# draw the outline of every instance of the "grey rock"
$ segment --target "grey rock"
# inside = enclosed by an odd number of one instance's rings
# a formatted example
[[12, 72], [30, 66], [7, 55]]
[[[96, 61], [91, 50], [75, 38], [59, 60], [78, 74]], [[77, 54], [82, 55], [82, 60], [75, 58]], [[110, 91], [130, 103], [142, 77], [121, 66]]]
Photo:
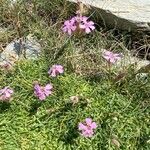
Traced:
[[146, 66], [150, 65], [150, 61], [142, 59], [140, 59], [131, 55], [129, 53], [125, 55], [124, 56], [121, 60], [116, 63], [116, 68], [121, 68], [119, 69], [126, 67], [127, 68], [132, 65], [137, 73], [141, 68], [147, 67]]
[[[141, 30], [150, 31], [150, 0], [78, 0], [81, 1], [83, 4], [92, 6], [94, 13], [98, 19], [98, 16], [106, 25], [115, 28], [126, 30], [130, 30], [134, 31]], [[77, 2], [77, 0], [68, 0], [72, 2]]]
[[25, 53], [25, 57], [28, 59], [37, 59], [41, 52], [41, 46], [33, 37], [29, 35], [26, 40], [24, 45]]
[[6, 46], [5, 50], [1, 53], [0, 54], [0, 65], [2, 65], [6, 64], [6, 62], [13, 65], [14, 63], [20, 59], [37, 59], [41, 52], [41, 45], [30, 35], [28, 35], [23, 41], [22, 39], [13, 41]]
[[[129, 50], [125, 50], [124, 54], [122, 54], [122, 58], [119, 60], [114, 64], [112, 69], [117, 69], [115, 70], [121, 71], [126, 68], [126, 69], [130, 67], [132, 65], [134, 68], [135, 72], [140, 73], [147, 71], [145, 70], [150, 70], [150, 62], [149, 60], [141, 59], [137, 57], [133, 56], [132, 55]], [[101, 49], [101, 53], [104, 53], [106, 50], [105, 49]]]

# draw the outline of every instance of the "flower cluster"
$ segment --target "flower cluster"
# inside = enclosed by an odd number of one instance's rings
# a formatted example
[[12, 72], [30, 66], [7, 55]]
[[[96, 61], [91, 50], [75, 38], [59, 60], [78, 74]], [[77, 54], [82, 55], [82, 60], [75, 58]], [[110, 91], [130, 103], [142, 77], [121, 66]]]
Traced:
[[53, 88], [51, 84], [47, 84], [46, 86], [40, 86], [39, 84], [35, 84], [34, 88], [34, 92], [35, 96], [39, 98], [41, 100], [45, 100], [47, 96], [51, 95], [52, 93], [52, 88]]
[[[35, 96], [39, 98], [41, 100], [45, 100], [48, 96], [52, 94], [52, 92], [53, 86], [50, 84], [45, 85], [47, 86], [40, 86], [37, 82], [34, 86], [34, 92]], [[62, 65], [54, 65], [49, 69], [48, 74], [52, 77], [56, 77], [58, 75], [63, 73], [64, 71], [64, 70]]]
[[[97, 126], [96, 122], [93, 122], [91, 118], [86, 118], [84, 122], [82, 123], [81, 121], [78, 125], [78, 129], [81, 133], [81, 135], [87, 138], [89, 137], [89, 138], [93, 136], [94, 135], [94, 131], [97, 127]], [[42, 86], [38, 83], [37, 82], [34, 86], [34, 93], [37, 98], [42, 101], [46, 99], [48, 96], [52, 94], [52, 91], [53, 87], [50, 83], [44, 86]], [[121, 55], [119, 54], [114, 53], [109, 51], [105, 51], [102, 56], [109, 62], [107, 63], [112, 63], [112, 64], [121, 59]], [[12, 88], [6, 87], [0, 90], [0, 100], [5, 101], [9, 101], [13, 93], [13, 90], [11, 89]], [[62, 65], [57, 65], [55, 64], [50, 68], [48, 72], [49, 76], [54, 77], [58, 76], [58, 75], [63, 73], [64, 71], [64, 69]], [[80, 24], [80, 27], [84, 29], [85, 27], [85, 32], [89, 33], [90, 31], [86, 25], [87, 24]], [[78, 102], [78, 97], [74, 96], [75, 97], [71, 97], [71, 99], [74, 103], [77, 102]], [[83, 16], [82, 21], [84, 20], [86, 23], [87, 18], [84, 18]], [[91, 21], [89, 24], [93, 25], [93, 23]], [[69, 33], [72, 32], [70, 29]], [[93, 28], [91, 27], [91, 29], [95, 29]], [[73, 28], [72, 28], [73, 30], [75, 29]]]
[[63, 73], [64, 71], [64, 70], [63, 66], [59, 65], [54, 65], [49, 69], [48, 74], [52, 77], [56, 77], [58, 75]]
[[86, 118], [84, 123], [79, 123], [78, 128], [80, 132], [81, 130], [81, 135], [83, 135], [85, 137], [92, 137], [94, 133], [94, 131], [93, 130], [97, 128], [97, 126], [96, 122], [92, 122], [92, 119], [90, 118]]
[[[94, 24], [92, 21], [87, 22], [88, 18], [84, 16], [82, 17], [75, 16], [77, 17], [73, 17], [70, 21], [66, 21], [65, 25], [66, 24], [69, 22], [73, 25], [73, 27], [72, 29], [67, 28], [67, 26], [64, 27], [64, 31], [67, 31], [69, 34], [76, 29], [76, 26], [74, 26], [77, 23], [75, 22], [80, 22], [79, 27], [86, 30], [84, 31], [87, 33], [88, 33], [95, 29]], [[45, 86], [41, 86], [40, 84], [35, 84], [34, 87], [34, 92], [35, 96], [39, 98], [41, 100], [45, 100], [46, 98], [47, 97], [52, 94], [52, 91], [53, 87], [50, 83]], [[117, 61], [121, 59], [122, 55], [120, 54], [114, 53], [110, 51], [105, 51], [102, 56], [104, 56], [102, 57], [108, 61], [108, 63], [113, 64]], [[58, 76], [58, 75], [63, 73], [64, 71], [64, 69], [62, 65], [55, 64], [50, 68], [48, 72], [49, 76], [54, 77]], [[13, 90], [11, 88], [7, 87], [6, 87], [0, 90], [0, 100], [3, 101], [8, 101], [11, 97], [12, 93], [13, 95]]]
[[[83, 135], [85, 137], [92, 137], [94, 133], [94, 131], [93, 130], [97, 128], [97, 126], [95, 122], [94, 121], [93, 123], [91, 118], [86, 118], [84, 123], [79, 123], [78, 128], [80, 132], [81, 130], [81, 135]], [[34, 93], [37, 98], [42, 101], [46, 99], [48, 96], [52, 94], [52, 92], [53, 86], [50, 84], [45, 85], [47, 86], [42, 86], [38, 83], [35, 83], [34, 88]], [[6, 87], [0, 90], [0, 100], [5, 101], [11, 100], [10, 99], [13, 93], [13, 90], [11, 88], [7, 87]], [[64, 71], [63, 66], [59, 65], [54, 65], [49, 69], [48, 74], [52, 77], [56, 77], [58, 75], [63, 73]], [[72, 97], [73, 99], [76, 97]]]
[[117, 61], [121, 59], [122, 55], [121, 57], [121, 54], [114, 53], [109, 51], [105, 51], [102, 56], [104, 57], [102, 58], [105, 58], [108, 62], [113, 64]]
[[[67, 34], [70, 35], [78, 33], [83, 33], [88, 34], [95, 30], [95, 24], [92, 20], [91, 22], [88, 17], [84, 16], [83, 17], [79, 11], [77, 14], [77, 15], [68, 20], [65, 21], [62, 27], [62, 31]], [[87, 138], [89, 138], [93, 136], [97, 127], [97, 123], [95, 122], [90, 118], [86, 118], [84, 122], [80, 122], [78, 125], [78, 129], [81, 135]], [[34, 96], [40, 100], [40, 101], [44, 101], [48, 96], [52, 95], [53, 91], [53, 85], [50, 83], [49, 83], [45, 85], [41, 85], [40, 83], [35, 83], [33, 88], [34, 92]], [[109, 51], [105, 51], [102, 56], [108, 63], [110, 67], [111, 65], [109, 64], [113, 64], [117, 61], [121, 59], [121, 55]], [[59, 75], [64, 73], [64, 68], [63, 66], [58, 64], [54, 64], [48, 71], [48, 75], [53, 78], [58, 76]], [[0, 89], [0, 101], [8, 101], [10, 100], [12, 95], [14, 92], [12, 89], [7, 86], [2, 89]], [[79, 96], [71, 96], [70, 99], [73, 105], [74, 105], [79, 102]], [[11, 64], [9, 64], [6, 62], [5, 64], [1, 66], [1, 68], [5, 68], [7, 70], [11, 69]]]
[[13, 90], [11, 89], [12, 88], [6, 87], [0, 90], [0, 100], [3, 101], [9, 101], [13, 93]]
[[75, 16], [73, 17], [69, 20], [67, 20], [65, 21], [63, 26], [62, 29], [64, 33], [68, 33], [68, 35], [70, 35], [75, 32], [78, 31], [83, 31], [87, 34], [88, 34], [95, 29], [95, 26], [93, 21], [88, 21], [88, 17], [84, 16]]

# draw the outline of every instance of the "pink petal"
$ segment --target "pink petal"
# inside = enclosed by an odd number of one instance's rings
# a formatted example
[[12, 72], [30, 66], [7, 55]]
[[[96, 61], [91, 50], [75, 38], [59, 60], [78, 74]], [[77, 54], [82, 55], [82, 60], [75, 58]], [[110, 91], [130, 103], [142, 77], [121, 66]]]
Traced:
[[116, 59], [115, 58], [111, 58], [108, 60], [112, 63], [115, 63], [116, 61]]
[[64, 25], [68, 26], [70, 23], [69, 19], [68, 21], [67, 19], [64, 23]]
[[5, 92], [5, 97], [8, 98], [12, 95], [8, 92]]
[[63, 69], [59, 69], [59, 73], [63, 73], [65, 71]]
[[67, 32], [67, 28], [65, 27], [62, 28], [62, 29], [64, 33]]
[[45, 100], [46, 98], [45, 94], [40, 94], [39, 97], [40, 100]]
[[37, 83], [34, 87], [35, 93], [37, 95], [36, 93], [41, 93], [42, 92], [41, 88]]
[[90, 28], [86, 28], [85, 31], [88, 35], [91, 31]]
[[114, 56], [117, 57], [121, 57], [121, 55], [116, 53], [114, 53]]
[[45, 95], [48, 96], [52, 94], [52, 91], [45, 91]]
[[59, 73], [63, 73], [64, 71], [63, 67], [62, 66], [58, 66], [60, 67], [57, 67], [57, 69]]
[[14, 93], [14, 91], [10, 89], [9, 88], [9, 93], [12, 94]]
[[77, 30], [76, 29], [76, 26], [72, 26], [71, 29], [73, 31]]
[[83, 123], [79, 123], [78, 128], [80, 130], [86, 130], [87, 128]]
[[95, 26], [90, 26], [90, 27], [93, 31], [95, 28]]
[[54, 87], [50, 84], [47, 84], [44, 89], [46, 90], [50, 90]]
[[104, 57], [108, 62], [110, 59], [110, 57], [105, 55], [103, 55], [103, 59]]
[[72, 25], [75, 24], [76, 18], [77, 17], [74, 17], [70, 19], [70, 22]]
[[35, 84], [34, 89], [39, 90], [37, 89], [41, 89], [40, 88], [39, 84]]
[[92, 123], [92, 119], [90, 118], [86, 118], [85, 121], [88, 126], [90, 126]]
[[121, 55], [119, 54], [114, 54], [114, 57], [118, 60], [122, 59], [121, 58]]
[[70, 29], [68, 29], [68, 35], [71, 35], [72, 34], [72, 30]]
[[55, 65], [56, 72], [57, 70], [59, 73], [63, 73], [64, 71], [63, 66], [59, 65]]
[[87, 22], [88, 18], [89, 17], [84, 16], [80, 19], [82, 20], [80, 21]]
[[91, 27], [92, 25], [93, 27], [94, 23], [93, 21], [89, 21], [88, 23]]
[[96, 129], [97, 127], [96, 122], [93, 122], [91, 125], [91, 129]]
[[85, 132], [84, 131], [81, 135], [85, 137], [90, 137], [88, 136], [90, 135]]
[[41, 94], [43, 93], [40, 86], [37, 84], [34, 86], [34, 93], [37, 97]]
[[105, 51], [104, 54], [105, 55], [109, 55], [107, 56], [113, 55], [113, 53], [109, 51]]
[[51, 72], [51, 77], [56, 77], [56, 72], [54, 71]]
[[53, 92], [51, 91], [53, 87], [52, 86], [51, 84], [47, 84], [44, 89], [44, 92], [46, 96], [48, 96]]
[[82, 135], [85, 137], [92, 137], [94, 133], [92, 130], [86, 130], [82, 132]]

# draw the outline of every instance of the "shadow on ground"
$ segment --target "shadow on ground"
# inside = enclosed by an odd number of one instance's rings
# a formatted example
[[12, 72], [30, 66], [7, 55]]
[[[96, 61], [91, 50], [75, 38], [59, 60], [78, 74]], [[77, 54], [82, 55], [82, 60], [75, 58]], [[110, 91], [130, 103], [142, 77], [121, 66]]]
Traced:
[[31, 104], [31, 109], [29, 111], [30, 116], [31, 116], [37, 113], [38, 109], [42, 104], [42, 102], [37, 102], [37, 101]]
[[10, 103], [6, 102], [1, 102], [0, 105], [0, 113], [2, 113], [6, 111], [10, 108]]

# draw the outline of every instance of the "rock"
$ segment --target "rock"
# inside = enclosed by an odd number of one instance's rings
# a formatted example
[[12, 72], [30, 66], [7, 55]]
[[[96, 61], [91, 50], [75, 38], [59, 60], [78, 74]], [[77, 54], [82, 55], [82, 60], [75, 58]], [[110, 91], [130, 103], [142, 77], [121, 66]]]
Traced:
[[127, 68], [132, 65], [133, 65], [136, 72], [137, 72], [142, 69], [143, 69], [149, 65], [150, 65], [150, 61], [142, 59], [140, 59], [131, 55], [130, 56], [130, 52], [129, 54], [125, 55], [122, 59], [115, 64], [115, 67], [119, 69], [121, 69], [125, 67]]
[[25, 54], [27, 59], [37, 59], [41, 52], [41, 46], [33, 37], [29, 35], [27, 38], [27, 40], [26, 40], [24, 48], [25, 48]]
[[[118, 72], [121, 71], [126, 68], [126, 69], [130, 67], [132, 65], [134, 68], [135, 72], [140, 73], [146, 73], [150, 71], [150, 62], [149, 60], [141, 59], [137, 57], [133, 56], [132, 55], [129, 50], [126, 50], [124, 54], [120, 54], [122, 55], [122, 58], [112, 65], [113, 66], [112, 69], [114, 69], [118, 71]], [[103, 53], [107, 50], [105, 49], [101, 49], [101, 53]]]
[[16, 40], [7, 45], [3, 52], [1, 53], [0, 54], [0, 65], [2, 65], [2, 66], [6, 64], [7, 63], [12, 65], [17, 61], [20, 59], [37, 59], [41, 51], [41, 47], [39, 43], [30, 35], [29, 35], [23, 40]]
[[[95, 10], [92, 10], [92, 11], [96, 17], [96, 18], [100, 18], [104, 25], [106, 25], [113, 28], [116, 28], [124, 30], [135, 31], [141, 30], [144, 31], [150, 31], [150, 0], [79, 0], [86, 5], [90, 5]], [[77, 2], [77, 0], [68, 0], [72, 2]]]

